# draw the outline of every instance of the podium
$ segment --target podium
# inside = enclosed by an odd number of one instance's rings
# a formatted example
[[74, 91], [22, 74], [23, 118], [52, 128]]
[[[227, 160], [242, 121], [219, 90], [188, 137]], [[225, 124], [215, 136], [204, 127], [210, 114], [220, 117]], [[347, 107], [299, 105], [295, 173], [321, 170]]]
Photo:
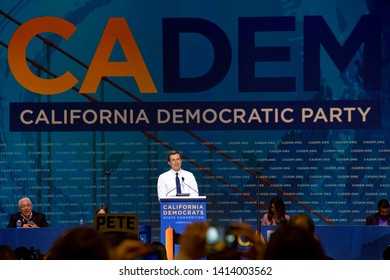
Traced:
[[160, 198], [160, 242], [165, 245], [168, 259], [174, 259], [174, 257], [177, 253], [179, 248], [178, 241], [180, 234], [184, 232], [186, 226], [195, 222], [206, 222], [206, 196], [189, 196], [187, 197], [172, 197]]

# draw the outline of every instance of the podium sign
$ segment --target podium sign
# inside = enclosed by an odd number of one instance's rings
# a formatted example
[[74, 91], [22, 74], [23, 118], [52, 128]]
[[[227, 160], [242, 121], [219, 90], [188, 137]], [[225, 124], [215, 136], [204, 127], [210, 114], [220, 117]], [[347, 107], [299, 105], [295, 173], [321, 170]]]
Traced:
[[103, 232], [127, 232], [131, 231], [136, 232], [138, 231], [138, 214], [98, 214], [94, 216], [96, 229]]
[[167, 250], [168, 259], [173, 259], [176, 252], [178, 252], [178, 236], [183, 233], [187, 225], [196, 222], [206, 222], [206, 196], [201, 196], [193, 197], [174, 197], [160, 198], [160, 242], [164, 244]]

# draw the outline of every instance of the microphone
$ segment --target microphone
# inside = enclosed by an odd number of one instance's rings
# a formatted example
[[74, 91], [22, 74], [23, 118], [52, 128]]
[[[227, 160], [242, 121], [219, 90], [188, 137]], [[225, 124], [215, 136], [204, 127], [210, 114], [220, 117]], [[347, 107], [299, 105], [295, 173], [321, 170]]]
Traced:
[[173, 189], [172, 189], [166, 193], [166, 198], [168, 195], [168, 194], [177, 189], [176, 188], [175, 186]]
[[257, 168], [255, 168], [256, 175], [259, 175], [257, 176], [261, 175], [262, 172], [263, 174], [264, 169], [265, 168], [261, 166]]
[[199, 196], [199, 192], [187, 184], [186, 185], [184, 177], [181, 177], [182, 181], [183, 184], [187, 186], [192, 190], [195, 191]]

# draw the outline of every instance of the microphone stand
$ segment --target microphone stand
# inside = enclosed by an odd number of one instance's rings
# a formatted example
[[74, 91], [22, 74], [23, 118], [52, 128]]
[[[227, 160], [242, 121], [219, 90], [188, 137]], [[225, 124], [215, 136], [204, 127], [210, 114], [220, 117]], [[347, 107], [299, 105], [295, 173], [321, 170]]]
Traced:
[[199, 196], [199, 191], [196, 190], [186, 183], [185, 184], [185, 180], [184, 177], [181, 177], [182, 181], [183, 184], [187, 186], [188, 186], [188, 188], [192, 190], [198, 194]]
[[260, 204], [260, 174], [262, 173], [262, 169], [258, 169], [254, 172], [256, 172], [257, 184], [257, 228], [258, 234], [261, 234], [261, 221]]
[[109, 207], [110, 207], [110, 177], [112, 172], [110, 171], [112, 170], [107, 170], [103, 173], [106, 175], [106, 206]]
[[110, 203], [111, 189], [110, 191], [111, 184], [110, 179], [111, 181], [111, 174], [117, 170], [124, 157], [124, 154], [112, 153], [107, 160], [103, 169], [104, 170], [103, 172], [106, 177], [106, 207], [108, 207], [108, 209], [112, 209], [110, 207]]

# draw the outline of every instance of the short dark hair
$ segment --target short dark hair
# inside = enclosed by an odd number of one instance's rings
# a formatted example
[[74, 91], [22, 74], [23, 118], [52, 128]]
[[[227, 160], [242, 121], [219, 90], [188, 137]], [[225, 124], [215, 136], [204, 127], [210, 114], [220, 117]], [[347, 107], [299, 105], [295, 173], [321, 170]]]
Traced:
[[92, 228], [86, 227], [75, 227], [77, 228], [72, 228], [64, 232], [55, 242], [51, 247], [46, 255], [46, 259], [51, 260], [106, 260], [110, 259], [110, 246], [108, 241], [102, 233]]
[[311, 217], [307, 214], [303, 213], [299, 213], [291, 217], [289, 221], [289, 224], [302, 227], [303, 228], [314, 234], [315, 230], [315, 226], [314, 222]]
[[7, 245], [1, 245], [0, 248], [0, 260], [16, 260], [17, 258], [16, 254], [15, 253], [11, 247]]
[[378, 205], [378, 209], [385, 208], [389, 208], [389, 201], [385, 199], [381, 199], [380, 201], [379, 199]]
[[314, 235], [307, 230], [303, 229], [303, 228], [288, 224], [280, 226], [276, 230], [271, 236], [264, 253], [264, 260], [322, 260], [326, 259], [323, 249], [319, 241], [315, 239]]
[[179, 155], [182, 160], [182, 155], [179, 151], [175, 150], [170, 150], [167, 154], [167, 160], [169, 163], [170, 159], [171, 154], [172, 155], [179, 154]]

